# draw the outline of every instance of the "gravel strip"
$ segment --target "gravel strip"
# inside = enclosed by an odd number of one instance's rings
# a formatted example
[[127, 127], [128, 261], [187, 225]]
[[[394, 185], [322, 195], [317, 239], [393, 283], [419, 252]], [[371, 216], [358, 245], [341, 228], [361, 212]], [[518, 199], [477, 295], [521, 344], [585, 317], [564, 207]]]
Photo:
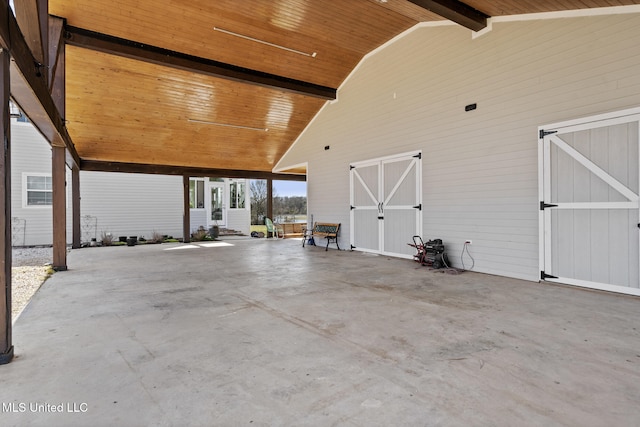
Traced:
[[12, 267], [31, 266], [42, 266], [51, 263], [53, 258], [53, 251], [52, 247], [24, 247], [17, 248], [15, 246], [12, 250]]
[[12, 248], [12, 321], [15, 321], [35, 293], [44, 282], [50, 273], [49, 265], [52, 260], [52, 247], [34, 247], [32, 248]]

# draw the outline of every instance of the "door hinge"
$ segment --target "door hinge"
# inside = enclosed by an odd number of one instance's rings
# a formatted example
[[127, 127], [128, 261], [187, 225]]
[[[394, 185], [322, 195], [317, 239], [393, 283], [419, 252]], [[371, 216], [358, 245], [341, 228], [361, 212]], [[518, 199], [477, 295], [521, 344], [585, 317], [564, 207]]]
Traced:
[[421, 153], [417, 153], [419, 154], [413, 156], [414, 158], [421, 159]]
[[422, 204], [420, 204], [418, 205], [412, 207], [416, 209], [422, 210]]
[[545, 201], [540, 201], [540, 209], [541, 211], [545, 209], [546, 208], [556, 207], [559, 205], [555, 204], [550, 204], [543, 202]]
[[350, 210], [354, 210], [355, 208], [356, 207], [351, 205], [350, 208]]
[[557, 133], [559, 131], [546, 131], [542, 129], [541, 129], [539, 133], [539, 139], [543, 140], [545, 136]]
[[349, 166], [349, 170], [355, 169], [355, 166], [351, 165]]
[[551, 275], [550, 275], [546, 273], [543, 271], [541, 271], [540, 278], [541, 280], [552, 279], [556, 279], [559, 277]]
[[356, 246], [352, 245], [350, 245], [351, 250], [354, 251], [352, 250], [356, 249]]

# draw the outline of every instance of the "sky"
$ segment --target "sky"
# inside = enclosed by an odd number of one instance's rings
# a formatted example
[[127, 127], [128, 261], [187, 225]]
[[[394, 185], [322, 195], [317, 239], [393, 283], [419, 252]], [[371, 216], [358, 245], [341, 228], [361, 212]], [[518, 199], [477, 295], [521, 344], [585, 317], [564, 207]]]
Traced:
[[301, 196], [306, 196], [306, 182], [296, 181], [287, 181], [273, 180], [274, 193], [278, 196], [284, 197]]

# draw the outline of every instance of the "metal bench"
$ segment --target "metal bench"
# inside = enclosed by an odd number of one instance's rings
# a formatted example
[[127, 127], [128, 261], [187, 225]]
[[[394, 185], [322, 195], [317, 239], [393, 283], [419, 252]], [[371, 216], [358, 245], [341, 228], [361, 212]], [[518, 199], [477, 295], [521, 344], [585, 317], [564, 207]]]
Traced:
[[327, 251], [329, 244], [333, 241], [336, 245], [339, 251], [340, 250], [337, 239], [341, 223], [326, 223], [316, 222], [311, 230], [303, 229], [303, 235], [302, 246], [305, 247], [306, 240], [311, 240], [313, 245], [315, 245], [315, 236], [321, 237], [325, 237], [327, 240], [325, 251]]

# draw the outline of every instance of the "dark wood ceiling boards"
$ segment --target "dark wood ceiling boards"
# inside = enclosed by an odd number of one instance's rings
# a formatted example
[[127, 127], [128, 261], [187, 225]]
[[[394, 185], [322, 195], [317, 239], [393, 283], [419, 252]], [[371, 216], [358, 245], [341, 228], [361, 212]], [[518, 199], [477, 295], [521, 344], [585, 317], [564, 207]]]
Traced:
[[[322, 1], [298, 0], [49, 0], [49, 13], [66, 19], [66, 126], [80, 158], [92, 162], [93, 168], [117, 163], [270, 172], [282, 156], [365, 55], [419, 22], [441, 21], [448, 7], [454, 17], [458, 11], [478, 11], [480, 16], [497, 16], [633, 4], [639, 4], [640, 0], [561, 0], [557, 1], [465, 0], [463, 6], [457, 0], [330, 0]], [[207, 61], [230, 66], [240, 71], [230, 78], [217, 72]], [[127, 47], [116, 43], [102, 49], [100, 36], [116, 38], [131, 43]], [[89, 41], [79, 42], [81, 31], [98, 35]], [[179, 57], [176, 63], [162, 60], [174, 54]], [[474, 26], [483, 24], [469, 13], [469, 18]], [[304, 174], [304, 166], [288, 172]]]

